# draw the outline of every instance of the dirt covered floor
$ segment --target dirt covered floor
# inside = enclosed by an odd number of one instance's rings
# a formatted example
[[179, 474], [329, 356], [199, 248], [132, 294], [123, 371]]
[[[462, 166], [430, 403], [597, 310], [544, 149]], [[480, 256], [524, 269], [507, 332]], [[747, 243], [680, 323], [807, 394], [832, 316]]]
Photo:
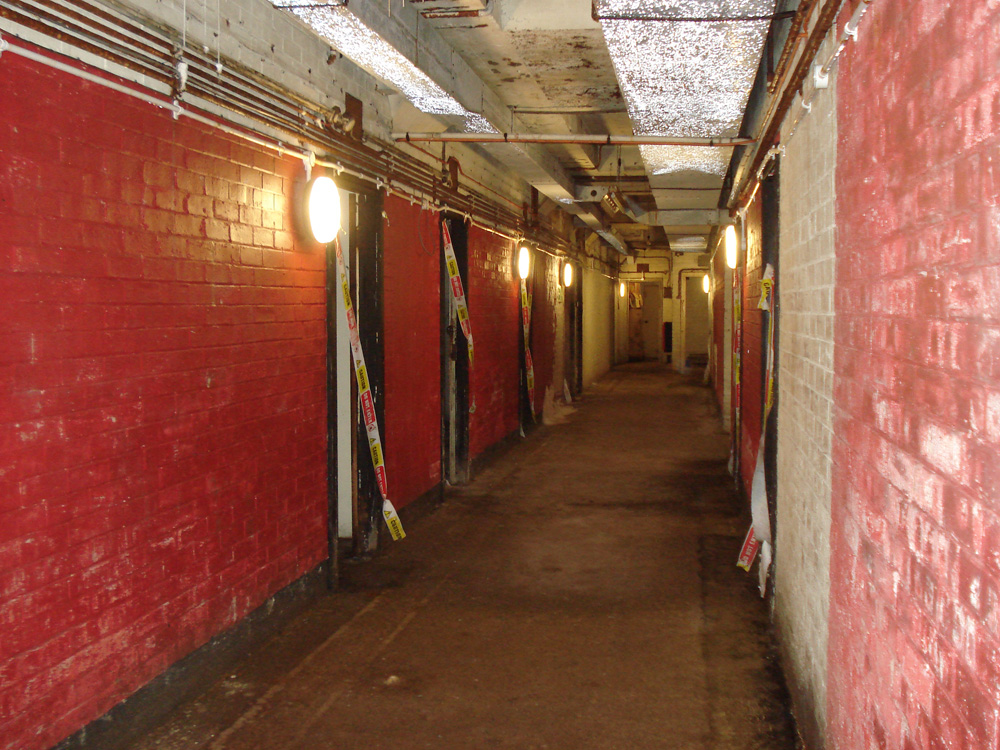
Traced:
[[726, 469], [727, 445], [708, 390], [655, 364], [620, 367], [592, 389], [566, 424], [539, 429], [463, 488], [449, 490], [444, 506], [408, 529], [409, 536], [371, 561], [343, 566], [343, 590], [319, 601], [282, 632], [133, 747], [139, 750], [318, 750], [442, 748], [666, 749], [791, 750], [796, 742], [762, 600], [751, 577], [734, 566], [749, 518], [739, 507]]

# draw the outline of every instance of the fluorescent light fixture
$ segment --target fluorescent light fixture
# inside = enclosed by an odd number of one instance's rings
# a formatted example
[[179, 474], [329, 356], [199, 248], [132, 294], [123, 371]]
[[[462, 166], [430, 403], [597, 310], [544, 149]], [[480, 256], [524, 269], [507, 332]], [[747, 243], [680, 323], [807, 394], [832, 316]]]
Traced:
[[563, 271], [563, 278], [564, 286], [567, 288], [571, 287], [573, 280], [573, 266], [569, 263], [565, 263]]
[[696, 251], [700, 252], [706, 250], [708, 242], [705, 236], [696, 235], [694, 236], [670, 237], [669, 240], [671, 250], [678, 251], [688, 251], [686, 252]]
[[518, 271], [520, 279], [527, 279], [530, 269], [530, 252], [527, 246], [521, 246], [519, 251], [518, 260]]
[[728, 225], [725, 234], [725, 249], [727, 266], [731, 269], [735, 269], [738, 257], [738, 246], [735, 225]]
[[710, 290], [710, 279], [708, 274], [705, 274], [703, 277], [702, 287], [704, 292], [707, 294]]
[[421, 112], [434, 115], [448, 115], [465, 118], [465, 127], [470, 132], [498, 132], [482, 116], [468, 111], [460, 103], [374, 30], [366, 25], [343, 5], [333, 5], [327, 0], [270, 0], [275, 6], [287, 9], [311, 27], [317, 34], [359, 67], [400, 92]]
[[[769, 22], [765, 20], [719, 22], [643, 20], [678, 18], [731, 18], [769, 16], [775, 11], [775, 0], [596, 0], [598, 15], [625, 17], [637, 20], [603, 20], [601, 25], [636, 135], [711, 136], [736, 136], [759, 64]], [[643, 146], [640, 151], [651, 175], [663, 175], [692, 171], [724, 177], [731, 157], [732, 149], [665, 146]]]
[[341, 212], [339, 192], [335, 183], [330, 177], [320, 176], [312, 180], [308, 189], [307, 202], [308, 219], [311, 232], [316, 241], [323, 244], [328, 244], [334, 240], [341, 227]]

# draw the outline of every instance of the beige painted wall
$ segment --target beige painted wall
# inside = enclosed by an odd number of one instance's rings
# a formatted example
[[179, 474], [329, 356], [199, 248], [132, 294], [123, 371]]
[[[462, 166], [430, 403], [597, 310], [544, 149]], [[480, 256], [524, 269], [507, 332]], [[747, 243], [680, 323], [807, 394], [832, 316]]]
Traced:
[[614, 335], [613, 281], [596, 271], [584, 270], [583, 275], [583, 384], [585, 389], [610, 370], [613, 361]]

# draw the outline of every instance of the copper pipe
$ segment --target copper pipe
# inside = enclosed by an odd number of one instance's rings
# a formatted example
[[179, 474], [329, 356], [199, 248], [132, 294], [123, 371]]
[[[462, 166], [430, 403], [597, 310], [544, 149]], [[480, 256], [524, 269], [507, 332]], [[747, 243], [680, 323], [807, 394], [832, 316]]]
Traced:
[[[826, 0], [816, 24], [800, 57], [791, 78], [782, 91], [773, 115], [766, 122], [766, 127], [758, 140], [759, 144], [748, 172], [752, 180], [767, 157], [769, 150], [778, 140], [782, 123], [797, 95], [800, 87], [808, 74], [817, 53], [819, 49], [836, 20], [838, 14], [844, 0]], [[738, 196], [731, 210], [735, 211], [747, 204], [743, 199], [749, 185], [744, 185], [736, 194]]]
[[774, 93], [778, 88], [794, 53], [803, 35], [802, 30], [807, 20], [811, 15], [817, 0], [803, 0], [795, 15], [794, 19], [780, 57], [774, 71], [772, 80], [768, 87], [769, 93]]

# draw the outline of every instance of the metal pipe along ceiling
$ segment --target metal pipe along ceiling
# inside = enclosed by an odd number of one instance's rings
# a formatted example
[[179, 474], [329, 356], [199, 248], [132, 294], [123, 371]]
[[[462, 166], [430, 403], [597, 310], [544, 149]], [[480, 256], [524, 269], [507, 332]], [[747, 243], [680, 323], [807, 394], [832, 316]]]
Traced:
[[756, 142], [753, 138], [741, 137], [687, 137], [648, 135], [603, 135], [508, 133], [428, 133], [394, 133], [393, 138], [399, 142], [425, 142], [504, 143], [566, 144], [595, 145], [665, 145], [707, 147], [729, 147], [741, 145], [751, 145]]

